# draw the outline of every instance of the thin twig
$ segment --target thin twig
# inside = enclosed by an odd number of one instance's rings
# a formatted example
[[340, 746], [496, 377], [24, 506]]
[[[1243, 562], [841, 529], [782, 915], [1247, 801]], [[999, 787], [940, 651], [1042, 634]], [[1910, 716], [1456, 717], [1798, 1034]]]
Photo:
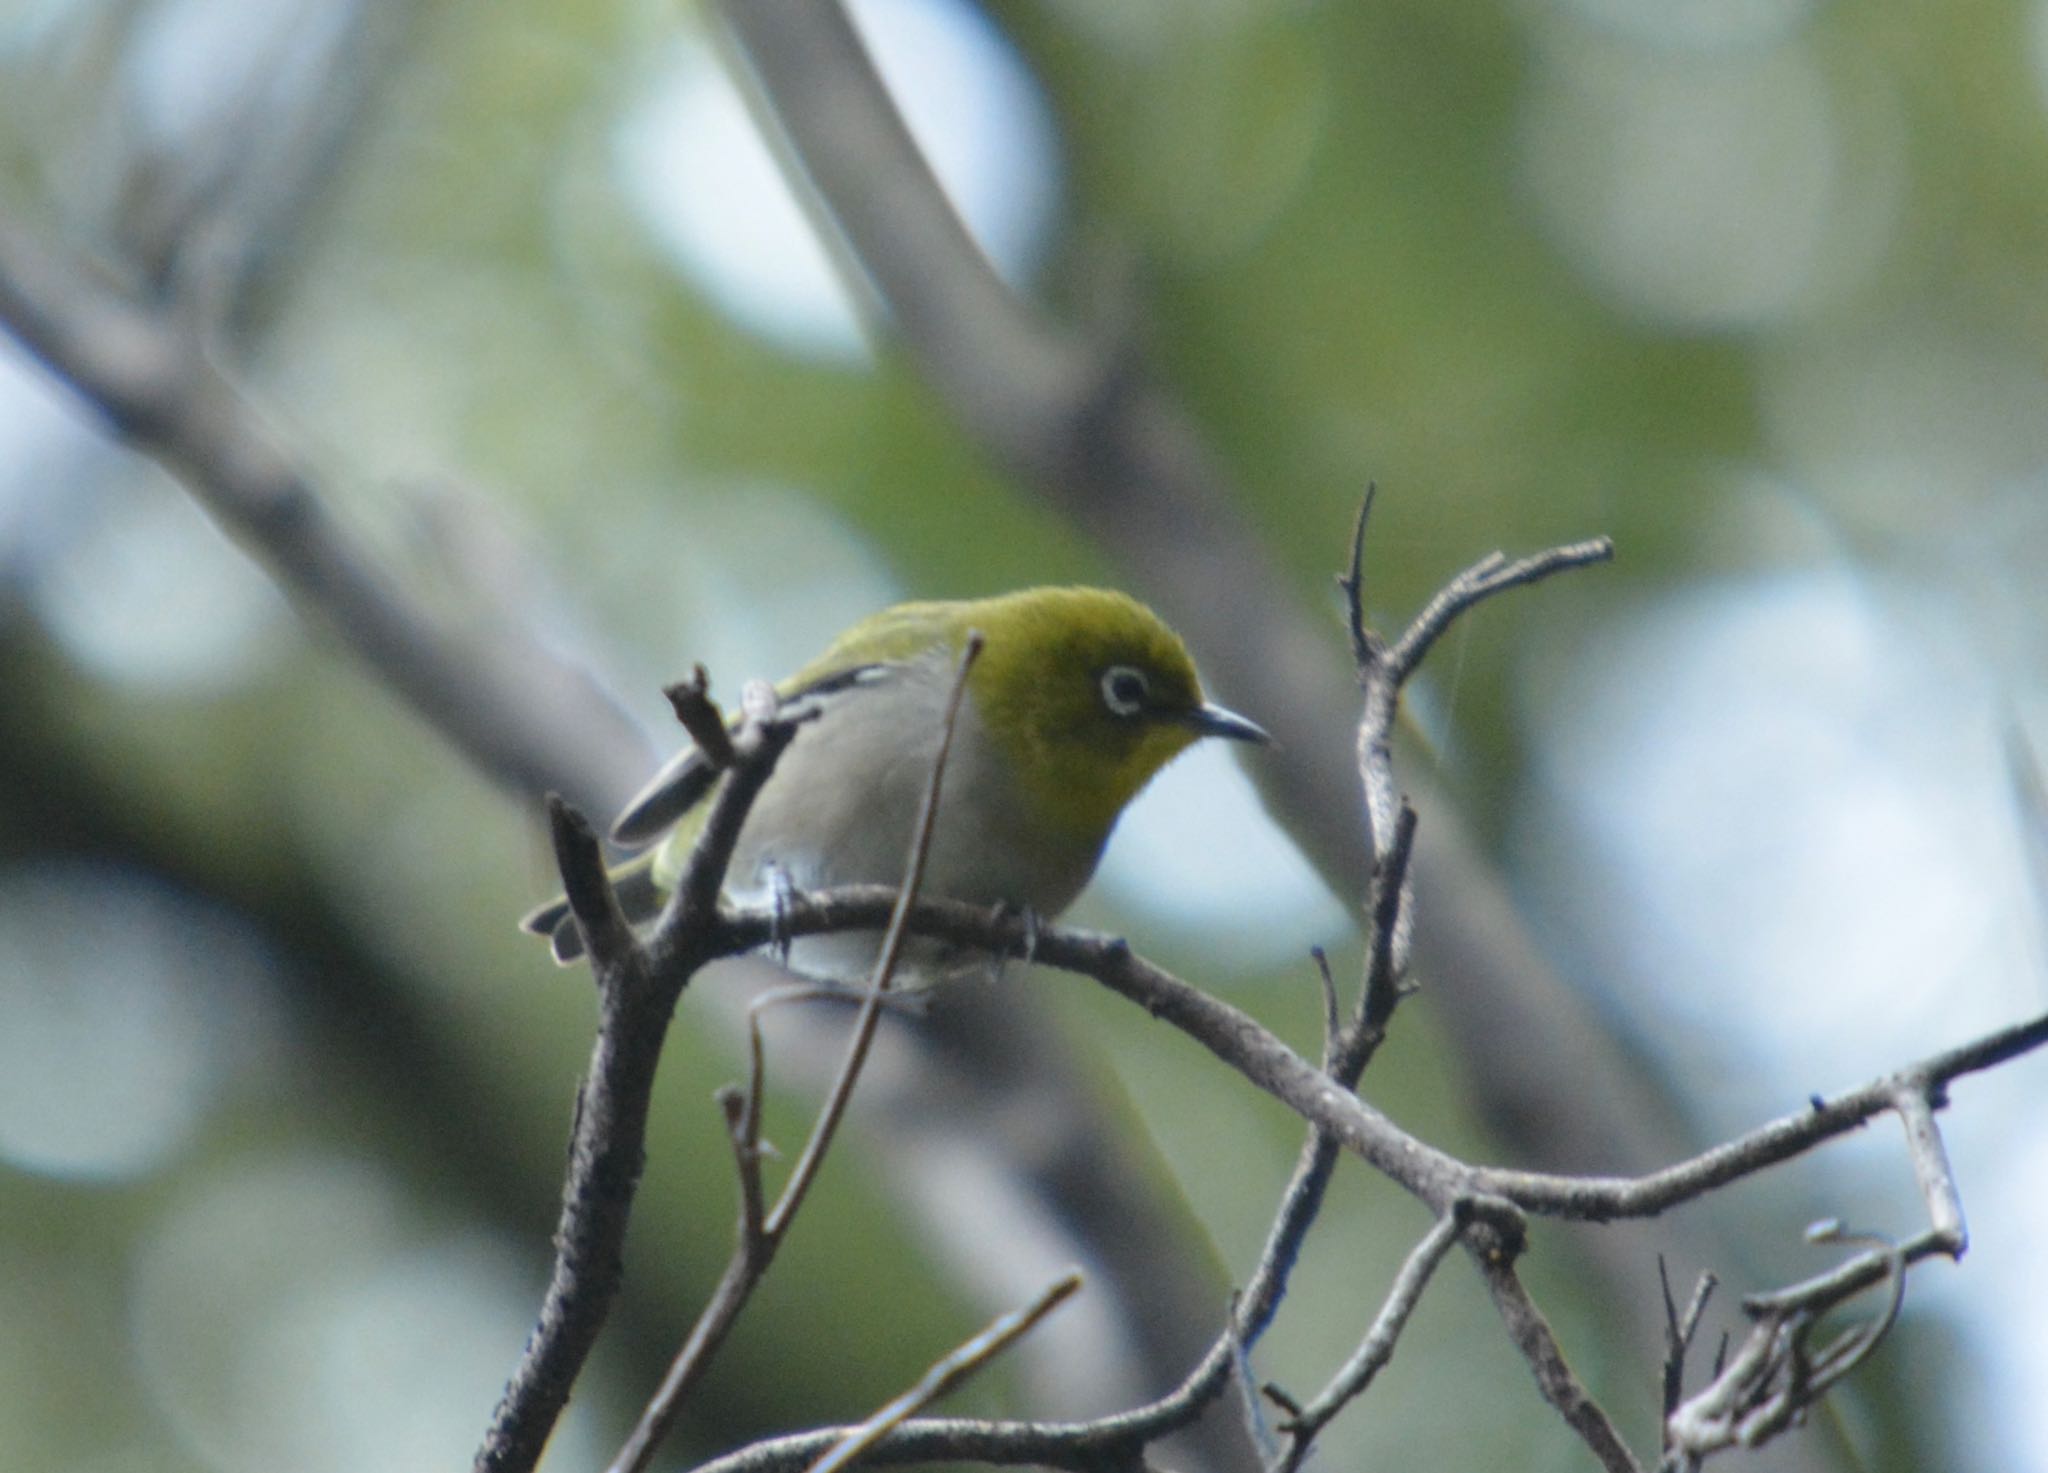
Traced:
[[1404, 991], [1407, 968], [1407, 920], [1411, 887], [1407, 884], [1417, 826], [1415, 810], [1404, 802], [1399, 807], [1388, 853], [1376, 868], [1371, 899], [1371, 919], [1363, 983], [1355, 1019], [1345, 1036], [1345, 1047], [1338, 1052], [1332, 1074], [1353, 1087], [1384, 1037]]
[[1866, 1252], [1851, 1258], [1831, 1270], [1783, 1288], [1744, 1295], [1741, 1302], [1744, 1312], [1754, 1317], [1840, 1303], [1885, 1279], [1895, 1258], [1909, 1267], [1933, 1256], [1950, 1256], [1952, 1243], [1947, 1234], [1929, 1230], [1898, 1243], [1894, 1250]]
[[593, 971], [601, 978], [607, 968], [622, 966], [635, 949], [634, 938], [605, 869], [602, 849], [586, 818], [557, 794], [549, 793], [545, 801], [557, 867], [563, 879], [565, 896], [593, 963]]
[[1311, 957], [1317, 972], [1322, 1009], [1323, 1031], [1323, 1067], [1327, 1070], [1333, 1063], [1340, 1043], [1342, 1023], [1335, 980], [1325, 950], [1320, 945], [1311, 947]]
[[1666, 1468], [1688, 1473], [1715, 1453], [1737, 1446], [1756, 1447], [1796, 1423], [1829, 1389], [1863, 1362], [1894, 1327], [1902, 1307], [1907, 1260], [1901, 1246], [1875, 1235], [1846, 1232], [1837, 1222], [1824, 1222], [1808, 1231], [1811, 1242], [1877, 1241], [1885, 1245], [1887, 1298], [1878, 1318], [1847, 1330], [1816, 1352], [1809, 1344], [1825, 1313], [1858, 1290], [1837, 1284], [1833, 1289], [1786, 1297], [1759, 1314], [1757, 1323], [1730, 1360], [1718, 1361], [1710, 1384], [1665, 1414], [1663, 1436]]
[[1354, 523], [1347, 571], [1338, 577], [1337, 582], [1345, 597], [1347, 630], [1355, 668], [1363, 672], [1376, 658], [1375, 644], [1378, 638], [1369, 628], [1365, 619], [1363, 599], [1363, 554], [1370, 517], [1376, 497], [1376, 484], [1369, 482]]
[[1612, 558], [1611, 540], [1599, 538], [1549, 549], [1509, 563], [1499, 551], [1489, 554], [1454, 577], [1416, 614], [1402, 634], [1391, 643], [1364, 624], [1361, 588], [1364, 537], [1374, 494], [1369, 488], [1355, 525], [1349, 570], [1337, 580], [1346, 593], [1348, 630], [1363, 703], [1356, 727], [1355, 752], [1375, 866], [1382, 864], [1391, 846], [1398, 812], [1406, 803], [1393, 775], [1392, 744], [1403, 689], [1437, 639], [1464, 613], [1496, 594], [1569, 570]]
[[1601, 537], [1550, 549], [1509, 563], [1498, 551], [1472, 565], [1435, 595], [1388, 653], [1397, 681], [1404, 681], [1413, 673], [1434, 643], [1462, 614], [1485, 599], [1511, 588], [1526, 585], [1560, 572], [1611, 560], [1615, 551], [1611, 539]]
[[[740, 1239], [760, 1234], [765, 1213], [765, 1199], [760, 1167], [761, 1160], [755, 1090], [752, 1082], [746, 1091], [731, 1085], [723, 1087], [714, 1095], [726, 1123], [728, 1138], [733, 1150], [740, 1189]], [[749, 1062], [753, 1078], [758, 1079], [762, 1060], [757, 1051]]]
[[736, 745], [735, 761], [720, 781], [675, 888], [647, 941], [647, 948], [656, 965], [669, 969], [695, 951], [698, 937], [717, 933], [718, 899], [749, 813], [773, 771], [773, 763], [749, 760], [755, 751], [772, 751], [777, 759], [803, 724], [817, 717], [815, 707], [782, 713], [773, 700], [753, 703], [747, 712]]
[[1427, 1233], [1407, 1255], [1373, 1323], [1358, 1348], [1326, 1386], [1307, 1406], [1298, 1409], [1282, 1430], [1290, 1436], [1290, 1444], [1278, 1467], [1279, 1473], [1294, 1473], [1307, 1457], [1322, 1429], [1351, 1401], [1364, 1393], [1380, 1370], [1391, 1360], [1398, 1340], [1438, 1265], [1462, 1236], [1470, 1218], [1456, 1211], [1440, 1216]]
[[801, 1204], [840, 1125], [877, 1028], [884, 999], [896, 971], [906, 936], [908, 914], [919, 898], [933, 840], [944, 775], [970, 671], [985, 645], [980, 631], [971, 631], [961, 652], [928, 782], [922, 795], [899, 898], [891, 913], [844, 1064], [778, 1203], [769, 1216], [767, 1230], [779, 1237]]
[[1609, 1473], [1644, 1473], [1611, 1421], [1567, 1363], [1553, 1330], [1515, 1272], [1512, 1253], [1475, 1246], [1472, 1256], [1513, 1341], [1529, 1365], [1541, 1392]]
[[[1665, 1320], [1666, 1343], [1661, 1386], [1663, 1416], [1668, 1419], [1682, 1401], [1685, 1364], [1708, 1301], [1717, 1285], [1717, 1277], [1711, 1273], [1702, 1273], [1685, 1308], [1681, 1313], [1672, 1292], [1665, 1257], [1661, 1252], [1657, 1258], [1659, 1281]], [[1669, 1451], [1668, 1430], [1664, 1447]]]
[[1807, 1382], [1805, 1399], [1809, 1404], [1863, 1361], [1896, 1325], [1903, 1308], [1907, 1267], [1900, 1245], [1880, 1234], [1850, 1232], [1832, 1221], [1809, 1235], [1811, 1241], [1827, 1243], [1858, 1241], [1879, 1243], [1887, 1259], [1886, 1281], [1888, 1292], [1883, 1310], [1874, 1321], [1848, 1331], [1812, 1359], [1812, 1372]]
[[1959, 1191], [1934, 1112], [1938, 1088], [1916, 1084], [1899, 1090], [1894, 1097], [1894, 1107], [1903, 1127], [1915, 1176], [1929, 1215], [1932, 1230], [1948, 1238], [1950, 1256], [1959, 1259], [1967, 1249], [1968, 1238]]
[[705, 665], [695, 665], [690, 679], [664, 687], [663, 692], [679, 722], [693, 739], [696, 750], [713, 771], [729, 768], [736, 760], [731, 734], [723, 714], [709, 696], [709, 680]]
[[1037, 1325], [1047, 1314], [1082, 1287], [1083, 1277], [1078, 1270], [1063, 1275], [1028, 1305], [1004, 1314], [932, 1366], [914, 1387], [884, 1406], [814, 1463], [807, 1473], [836, 1473], [858, 1459], [897, 1426], [950, 1391]]
[[1264, 1413], [1262, 1392], [1251, 1363], [1251, 1346], [1240, 1333], [1241, 1317], [1234, 1295], [1221, 1342], [1225, 1350], [1229, 1384], [1236, 1390], [1241, 1426], [1261, 1466], [1270, 1467], [1279, 1455], [1278, 1440]]

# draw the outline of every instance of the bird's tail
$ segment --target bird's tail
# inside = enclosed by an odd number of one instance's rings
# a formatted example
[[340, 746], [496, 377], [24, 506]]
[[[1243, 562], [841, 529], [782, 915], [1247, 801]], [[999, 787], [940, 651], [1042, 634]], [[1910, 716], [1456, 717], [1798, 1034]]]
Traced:
[[[666, 900], [666, 892], [656, 884], [653, 871], [655, 851], [641, 856], [610, 872], [610, 877], [624, 915], [630, 923], [637, 924], [655, 917]], [[558, 897], [521, 918], [520, 929], [549, 939], [556, 964], [568, 966], [584, 954], [583, 939], [565, 897]]]

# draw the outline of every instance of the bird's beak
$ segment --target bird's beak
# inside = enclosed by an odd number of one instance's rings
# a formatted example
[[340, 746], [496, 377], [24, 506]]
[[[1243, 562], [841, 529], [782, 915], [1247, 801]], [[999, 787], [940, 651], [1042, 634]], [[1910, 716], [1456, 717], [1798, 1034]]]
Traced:
[[1188, 713], [1187, 722], [1198, 734], [1265, 745], [1273, 742], [1270, 734], [1253, 721], [1214, 703], [1205, 703]]

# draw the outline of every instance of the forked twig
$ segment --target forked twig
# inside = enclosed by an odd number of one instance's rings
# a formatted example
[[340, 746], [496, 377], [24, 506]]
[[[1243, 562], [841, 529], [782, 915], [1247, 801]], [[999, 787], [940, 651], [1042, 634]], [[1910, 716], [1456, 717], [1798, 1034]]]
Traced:
[[1869, 1242], [1880, 1244], [1887, 1298], [1878, 1317], [1847, 1329], [1816, 1351], [1811, 1342], [1825, 1314], [1871, 1286], [1869, 1282], [1839, 1273], [1828, 1275], [1745, 1306], [1757, 1322], [1731, 1356], [1717, 1366], [1709, 1384], [1690, 1398], [1667, 1407], [1663, 1430], [1664, 1468], [1672, 1473], [1690, 1473], [1712, 1455], [1734, 1447], [1756, 1447], [1790, 1426], [1874, 1351], [1896, 1323], [1902, 1308], [1908, 1259], [1904, 1246], [1873, 1234], [1851, 1232], [1832, 1219], [1808, 1229], [1808, 1240], [1818, 1243]]
[[[1702, 1273], [1686, 1306], [1681, 1312], [1672, 1292], [1665, 1257], [1661, 1252], [1657, 1259], [1660, 1290], [1665, 1320], [1665, 1354], [1661, 1378], [1662, 1412], [1667, 1421], [1682, 1402], [1685, 1363], [1708, 1302], [1719, 1281], [1712, 1273]], [[1668, 1454], [1671, 1449], [1668, 1427], [1664, 1436], [1664, 1451]]]

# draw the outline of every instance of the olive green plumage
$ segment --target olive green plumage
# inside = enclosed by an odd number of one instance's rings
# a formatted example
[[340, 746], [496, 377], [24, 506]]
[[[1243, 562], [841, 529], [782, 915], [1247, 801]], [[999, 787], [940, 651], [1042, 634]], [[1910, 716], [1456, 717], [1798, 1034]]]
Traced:
[[[785, 702], [816, 702], [818, 717], [801, 728], [750, 813], [728, 873], [727, 891], [738, 899], [759, 899], [784, 882], [799, 889], [900, 880], [960, 651], [972, 629], [985, 636], [957, 725], [926, 873], [926, 893], [983, 904], [1007, 902], [1048, 918], [1063, 910], [1086, 884], [1119, 813], [1162, 766], [1204, 734], [1263, 742], [1259, 727], [1207, 701], [1184, 643], [1146, 607], [1121, 593], [1087, 588], [1037, 588], [981, 600], [908, 603], [880, 612], [843, 633], [821, 656], [777, 687]], [[613, 831], [622, 842], [644, 842], [666, 833], [658, 849], [620, 872], [622, 902], [635, 920], [654, 914], [686, 863], [713, 776], [692, 751], [667, 765], [623, 811]], [[806, 974], [843, 979], [864, 975], [875, 949], [871, 933], [798, 942], [790, 965]], [[527, 917], [527, 928], [552, 937], [559, 960], [580, 954], [581, 938], [560, 902]], [[944, 970], [944, 961], [928, 951], [914, 960], [919, 971]]]

